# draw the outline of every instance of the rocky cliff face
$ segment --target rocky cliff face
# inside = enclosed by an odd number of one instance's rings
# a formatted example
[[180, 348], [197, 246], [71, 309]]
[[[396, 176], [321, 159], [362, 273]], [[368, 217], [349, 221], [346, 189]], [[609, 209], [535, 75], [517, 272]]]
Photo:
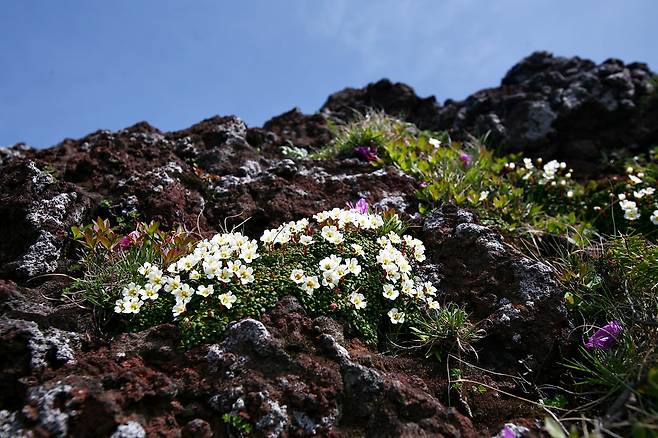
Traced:
[[621, 60], [610, 59], [600, 64], [576, 57], [572, 58], [556, 57], [546, 52], [536, 52], [512, 67], [502, 80], [499, 87], [482, 90], [461, 101], [447, 100], [442, 106], [432, 97], [421, 99], [406, 85], [383, 80], [361, 89], [346, 89], [331, 96], [322, 108], [321, 113], [341, 119], [350, 119], [355, 112], [370, 107], [378, 108], [414, 123], [422, 129], [447, 130], [457, 139], [470, 135], [481, 136], [489, 133], [489, 143], [506, 151], [523, 151], [528, 155], [567, 160], [578, 169], [591, 171], [602, 156], [622, 148], [638, 152], [658, 143], [658, 78], [644, 63], [624, 64]]
[[[658, 142], [655, 78], [645, 65], [608, 61], [600, 65], [576, 58], [566, 59], [539, 52], [523, 60], [506, 75], [500, 87], [479, 92], [463, 101], [439, 105], [434, 98], [418, 98], [410, 87], [384, 80], [361, 89], [347, 89], [331, 96], [318, 114], [308, 116], [294, 110], [269, 120], [262, 128], [249, 128], [235, 116], [209, 118], [185, 130], [165, 133], [143, 122], [118, 132], [99, 131], [78, 140], [67, 140], [48, 150], [34, 150], [21, 146], [0, 150], [0, 277], [0, 436], [236, 436], [220, 418], [223, 413], [248, 417], [255, 426], [255, 436], [472, 436], [497, 433], [506, 421], [535, 430], [536, 407], [490, 392], [447, 403], [449, 384], [430, 362], [417, 357], [385, 355], [349, 336], [338, 322], [307, 316], [294, 299], [285, 299], [261, 321], [243, 320], [230, 327], [223, 342], [183, 352], [176, 349], [176, 327], [162, 326], [109, 339], [94, 330], [94, 312], [62, 298], [65, 276], [76, 257], [69, 236], [70, 227], [101, 216], [118, 217], [133, 213], [168, 224], [197, 224], [206, 231], [218, 231], [228, 217], [235, 224], [249, 217], [244, 231], [253, 237], [267, 228], [364, 197], [377, 207], [396, 209], [416, 225], [417, 234], [428, 246], [427, 272], [443, 296], [466, 305], [485, 324], [488, 335], [481, 343], [480, 363], [505, 372], [534, 376], [547, 375], [567, 345], [570, 327], [553, 270], [507, 246], [501, 234], [479, 224], [476, 215], [448, 205], [421, 219], [414, 197], [419, 182], [392, 167], [377, 169], [357, 159], [315, 161], [285, 158], [278, 149], [284, 144], [317, 148], [331, 140], [327, 117], [345, 120], [371, 106], [402, 117], [425, 129], [449, 129], [456, 137], [487, 132], [509, 149], [524, 147], [530, 153], [587, 161], [621, 145], [636, 150]], [[519, 390], [514, 380], [504, 378], [490, 384], [507, 392]]]

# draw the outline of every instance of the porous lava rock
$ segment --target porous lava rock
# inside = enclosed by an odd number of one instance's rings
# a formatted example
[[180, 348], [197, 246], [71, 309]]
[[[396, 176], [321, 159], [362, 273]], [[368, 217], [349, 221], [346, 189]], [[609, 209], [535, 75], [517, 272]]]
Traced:
[[423, 98], [418, 97], [410, 86], [402, 83], [394, 83], [387, 79], [383, 79], [377, 82], [369, 84], [363, 88], [347, 88], [330, 96], [319, 111], [326, 116], [341, 122], [345, 122], [353, 119], [359, 114], [363, 114], [370, 109], [381, 110], [388, 114], [413, 123], [420, 129], [435, 129], [439, 118], [439, 106], [434, 96]]
[[604, 154], [623, 148], [638, 152], [658, 143], [658, 83], [656, 74], [643, 63], [625, 63], [617, 59], [609, 59], [599, 64], [577, 57], [559, 57], [547, 52], [535, 52], [510, 69], [498, 87], [482, 90], [461, 101], [448, 100], [440, 110], [436, 128], [449, 130], [457, 139], [469, 134], [480, 136], [490, 132], [490, 142], [501, 145], [504, 151], [522, 151], [530, 156], [558, 157], [576, 168], [591, 171]]
[[429, 264], [426, 268], [433, 283], [437, 284], [441, 295], [447, 302], [463, 303], [487, 335], [477, 345], [482, 365], [489, 366], [502, 372], [522, 372], [536, 379], [546, 379], [552, 377], [553, 366], [564, 350], [570, 348], [568, 341], [572, 327], [564, 305], [563, 294], [555, 272], [546, 264], [523, 255], [505, 242], [503, 236], [488, 227], [478, 224], [476, 215], [448, 203], [428, 214], [423, 226], [422, 237], [426, 245]]
[[[157, 326], [144, 332], [121, 335], [108, 344], [100, 344], [88, 351], [78, 351], [74, 360], [61, 366], [35, 369], [25, 364], [19, 373], [30, 376], [23, 394], [15, 398], [13, 405], [3, 404], [0, 419], [0, 430], [23, 434], [31, 433], [52, 436], [196, 436], [233, 436], [231, 430], [220, 418], [225, 414], [239, 417], [253, 425], [253, 436], [274, 437], [297, 436], [368, 436], [387, 437], [410, 436], [444, 436], [463, 437], [476, 436], [472, 422], [453, 408], [447, 408], [419, 382], [401, 381], [396, 374], [358, 363], [350, 355], [349, 349], [339, 344], [308, 317], [293, 297], [282, 299], [277, 307], [261, 321], [245, 319], [230, 325], [221, 343], [197, 348], [184, 353], [176, 348], [177, 334], [174, 326]], [[15, 330], [26, 330], [31, 335], [34, 327], [18, 326]], [[13, 369], [3, 363], [5, 375]]]
[[89, 197], [75, 185], [58, 180], [32, 160], [19, 158], [13, 158], [0, 165], [0, 228], [3, 232], [0, 241], [0, 274], [24, 279], [55, 272], [60, 265], [71, 226], [79, 224], [86, 219], [91, 203]]

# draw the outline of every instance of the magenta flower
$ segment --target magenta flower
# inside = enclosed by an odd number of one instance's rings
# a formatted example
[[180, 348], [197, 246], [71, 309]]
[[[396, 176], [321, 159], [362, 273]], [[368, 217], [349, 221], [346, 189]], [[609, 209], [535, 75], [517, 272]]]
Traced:
[[459, 156], [459, 160], [462, 161], [463, 164], [467, 166], [470, 165], [470, 164], [472, 160], [472, 156], [463, 151], [461, 151]]
[[610, 321], [603, 327], [598, 330], [590, 337], [585, 345], [588, 348], [595, 348], [605, 350], [607, 350], [615, 344], [623, 332], [623, 328], [618, 321]]
[[377, 152], [377, 148], [374, 146], [359, 146], [354, 148], [354, 152], [361, 158], [367, 161], [374, 161], [378, 160]]
[[508, 425], [505, 425], [505, 426], [499, 435], [502, 438], [516, 438], [517, 436], [516, 432]]
[[360, 198], [355, 204], [349, 202], [347, 203], [347, 207], [352, 210], [355, 210], [363, 214], [367, 214], [369, 209], [369, 207], [368, 203], [364, 198]]
[[119, 242], [119, 246], [122, 250], [126, 249], [132, 245], [137, 242], [137, 241], [141, 236], [139, 232], [135, 230], [131, 232], [122, 238]]

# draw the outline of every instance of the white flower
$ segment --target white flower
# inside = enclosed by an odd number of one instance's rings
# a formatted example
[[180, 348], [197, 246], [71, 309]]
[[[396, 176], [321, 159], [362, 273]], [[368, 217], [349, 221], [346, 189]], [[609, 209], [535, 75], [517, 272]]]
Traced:
[[658, 210], [655, 210], [650, 217], [651, 222], [655, 225], [658, 225]]
[[140, 292], [140, 287], [133, 282], [130, 282], [122, 291], [122, 293], [124, 297], [135, 298], [139, 296]]
[[341, 278], [345, 276], [349, 273], [348, 266], [344, 264], [340, 264], [334, 271], [335, 275], [339, 278]]
[[158, 291], [160, 287], [159, 285], [157, 286], [147, 283], [144, 287], [144, 288], [140, 290], [141, 295], [141, 299], [144, 300], [150, 299], [151, 300], [155, 300], [159, 297]]
[[426, 295], [433, 296], [435, 295], [437, 291], [436, 287], [434, 287], [430, 281], [424, 283], [424, 292]]
[[642, 183], [642, 180], [638, 177], [634, 175], [630, 174], [629, 177], [631, 184], [634, 185], [641, 183]]
[[261, 241], [266, 244], [270, 244], [274, 242], [276, 235], [277, 230], [265, 230], [263, 234], [260, 238]]
[[193, 268], [196, 263], [192, 258], [192, 257], [187, 256], [182, 258], [177, 262], [177, 266], [179, 271], [189, 271]]
[[655, 191], [655, 188], [651, 187], [650, 187], [643, 189], [646, 196], [647, 195], [653, 195]]
[[254, 275], [253, 274], [253, 268], [242, 265], [237, 272], [236, 275], [240, 280], [242, 285], [248, 284], [254, 281], [255, 279]]
[[624, 218], [628, 220], [633, 221], [639, 219], [641, 215], [638, 210], [637, 208], [633, 209], [625, 210], [624, 214]]
[[620, 193], [619, 195], [618, 193], [618, 198], [621, 202], [622, 201], [626, 199], [626, 195], [624, 193]]
[[190, 301], [191, 301], [194, 291], [188, 284], [184, 284], [179, 288], [172, 292], [178, 302], [188, 303]]
[[158, 270], [157, 268], [153, 268], [150, 274], [148, 275], [148, 279], [151, 284], [160, 286], [163, 284], [163, 280], [162, 271]]
[[484, 201], [488, 196], [490, 192], [486, 190], [480, 192], [479, 201], [480, 202]]
[[392, 231], [390, 231], [387, 235], [389, 241], [394, 244], [398, 244], [402, 241], [400, 236], [396, 233]]
[[397, 308], [391, 308], [387, 314], [389, 317], [392, 324], [400, 324], [404, 323], [405, 314], [403, 312], [399, 312]]
[[333, 254], [323, 259], [319, 262], [319, 266], [322, 271], [332, 271], [336, 269], [340, 264], [342, 260], [343, 259]]
[[312, 236], [305, 235], [301, 235], [299, 239], [299, 242], [303, 245], [307, 246], [311, 244], [312, 244], [313, 240]]
[[115, 301], [114, 313], [127, 313], [126, 311], [126, 307], [127, 301], [123, 298], [121, 298]]
[[366, 303], [364, 295], [359, 293], [353, 293], [349, 296], [349, 300], [351, 304], [353, 304], [356, 309], [360, 309], [365, 308], [367, 303]]
[[303, 270], [299, 269], [295, 269], [291, 271], [290, 280], [291, 280], [297, 284], [302, 284], [305, 280], [305, 275]]
[[205, 285], [199, 285], [197, 289], [196, 293], [204, 298], [209, 296], [214, 293], [214, 289], [213, 285], [203, 286]]
[[428, 297], [426, 301], [427, 305], [429, 309], [433, 309], [435, 310], [440, 308], [440, 306], [439, 302], [434, 300], [432, 297]]
[[259, 255], [257, 254], [255, 249], [251, 248], [247, 248], [240, 253], [240, 258], [246, 263], [250, 263], [255, 259], [259, 257]]
[[218, 296], [220, 303], [221, 304], [228, 309], [230, 309], [235, 302], [237, 301], [237, 297], [230, 292], [228, 292]]
[[336, 271], [324, 271], [322, 274], [323, 278], [322, 283], [323, 286], [328, 287], [333, 289], [333, 288], [337, 287], [339, 282], [340, 282], [340, 276], [339, 276], [334, 272]]
[[361, 273], [362, 269], [362, 268], [359, 264], [357, 259], [355, 258], [351, 258], [346, 260], [346, 265], [349, 272], [354, 275], [357, 276]]
[[362, 246], [358, 244], [352, 244], [351, 246], [357, 256], [361, 256], [361, 257], [365, 255], [365, 253]]
[[567, 198], [572, 198], [574, 194], [575, 193], [571, 190], [568, 190], [566, 194]]
[[423, 262], [426, 258], [424, 251], [417, 251], [419, 250], [415, 251], [414, 256], [415, 260], [419, 262]]
[[221, 282], [225, 283], [229, 283], [230, 282], [233, 275], [233, 272], [227, 268], [223, 268], [225, 269], [222, 269], [218, 276], [218, 278]]
[[639, 211], [635, 202], [624, 199], [619, 202], [620, 207], [624, 212], [624, 218], [631, 221], [637, 220], [640, 216]]
[[139, 273], [144, 276], [147, 277], [150, 275], [153, 270], [153, 266], [150, 262], [145, 262], [138, 270]]
[[213, 258], [203, 261], [203, 265], [202, 263], [204, 273], [207, 277], [211, 279], [219, 275], [219, 273], [222, 267], [222, 262]]
[[178, 302], [173, 306], [172, 311], [174, 319], [175, 318], [186, 311], [186, 304], [182, 302]]
[[238, 274], [238, 273], [243, 263], [239, 260], [234, 260], [236, 261], [228, 261], [227, 264], [227, 269], [231, 272], [236, 275], [237, 278]]
[[403, 281], [401, 286], [401, 290], [405, 295], [412, 296], [416, 294], [416, 291], [414, 287], [414, 283], [412, 280], [408, 279]]
[[524, 165], [526, 169], [530, 170], [534, 168], [532, 161], [530, 158], [524, 158], [523, 161], [524, 161]]
[[395, 289], [394, 285], [393, 285], [389, 283], [385, 283], [383, 287], [383, 296], [388, 299], [390, 300], [394, 300], [399, 296], [399, 292]]
[[201, 274], [196, 270], [192, 270], [189, 274], [189, 279], [192, 280], [198, 280], [201, 278]]
[[322, 237], [329, 242], [335, 244], [339, 244], [343, 242], [343, 237], [342, 233], [338, 231], [338, 229], [334, 226], [328, 226], [326, 225], [322, 228], [321, 233]]
[[143, 305], [143, 301], [142, 301], [137, 298], [132, 298], [125, 303], [125, 313], [131, 313], [135, 314], [139, 313], [140, 310], [142, 305]]
[[300, 286], [302, 290], [306, 292], [308, 295], [312, 294], [314, 290], [319, 288], [320, 284], [317, 276], [310, 276], [304, 278], [304, 282]]
[[427, 142], [435, 148], [440, 148], [441, 146], [441, 141], [437, 139], [433, 138], [429, 138]]

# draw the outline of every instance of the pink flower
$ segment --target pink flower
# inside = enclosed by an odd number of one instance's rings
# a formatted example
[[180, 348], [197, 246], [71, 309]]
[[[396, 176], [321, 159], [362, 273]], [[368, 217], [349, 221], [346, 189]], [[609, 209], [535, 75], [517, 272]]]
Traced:
[[610, 321], [603, 327], [598, 330], [590, 337], [585, 345], [588, 348], [595, 348], [605, 350], [607, 350], [615, 344], [623, 332], [623, 328], [618, 321]]
[[347, 207], [352, 210], [355, 210], [363, 214], [367, 214], [369, 210], [369, 206], [367, 202], [364, 198], [360, 198], [355, 204], [349, 202], [347, 203]]
[[141, 235], [137, 230], [131, 232], [125, 236], [120, 240], [118, 244], [121, 249], [126, 249], [137, 242]]
[[429, 183], [427, 181], [423, 181], [420, 183], [420, 187], [423, 188], [425, 188], [429, 186]]
[[472, 160], [472, 156], [463, 151], [461, 151], [459, 156], [460, 162], [461, 160], [463, 164], [467, 166], [470, 165], [470, 164]]
[[377, 148], [374, 146], [359, 146], [354, 148], [354, 152], [361, 158], [367, 161], [374, 161], [378, 160], [377, 152]]

